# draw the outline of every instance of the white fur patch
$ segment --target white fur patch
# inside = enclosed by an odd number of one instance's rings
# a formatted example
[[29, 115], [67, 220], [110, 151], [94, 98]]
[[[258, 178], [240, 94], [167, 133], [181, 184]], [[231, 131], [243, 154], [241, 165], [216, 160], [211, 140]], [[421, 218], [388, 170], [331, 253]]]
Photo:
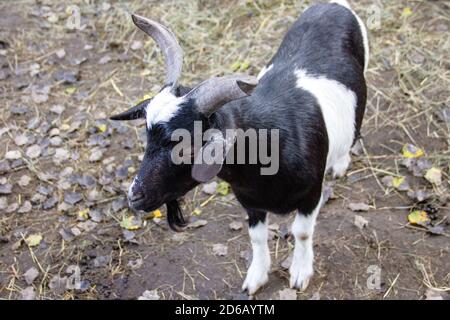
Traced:
[[295, 245], [292, 263], [289, 270], [290, 274], [290, 287], [304, 290], [306, 289], [313, 274], [313, 262], [314, 258], [313, 249], [313, 236], [316, 219], [322, 204], [322, 197], [317, 206], [313, 211], [313, 212], [307, 215], [297, 214], [292, 227], [292, 233], [295, 239]]
[[324, 76], [318, 76], [308, 75], [305, 70], [301, 69], [295, 71], [297, 78], [297, 87], [310, 92], [317, 100], [320, 106], [325, 123], [328, 135], [329, 145], [327, 160], [327, 170], [335, 164], [344, 156], [349, 153], [351, 147], [354, 139], [355, 120], [356, 97], [355, 93], [342, 84], [334, 80], [329, 79]]
[[183, 97], [177, 97], [170, 92], [170, 87], [167, 87], [155, 96], [146, 107], [146, 115], [147, 127], [150, 128], [154, 124], [161, 122], [166, 122], [170, 120], [180, 108], [180, 104], [184, 101]]
[[267, 67], [268, 66], [263, 67], [263, 68], [258, 75], [257, 78], [259, 80], [268, 72], [273, 68], [273, 64], [271, 64], [271, 65]]
[[253, 255], [251, 264], [247, 272], [247, 275], [242, 288], [243, 290], [247, 290], [250, 295], [252, 295], [262, 286], [268, 281], [268, 275], [270, 268], [271, 260], [267, 240], [268, 242], [268, 231], [267, 218], [265, 223], [260, 222], [255, 226], [249, 229], [252, 246]]
[[368, 33], [364, 23], [363, 22], [361, 18], [357, 15], [355, 11], [353, 11], [351, 7], [347, 1], [345, 0], [332, 0], [331, 3], [335, 3], [343, 6], [350, 10], [353, 14], [357, 20], [359, 25], [360, 29], [363, 39], [363, 43], [365, 52], [365, 57], [364, 55], [365, 60], [364, 71], [366, 71], [368, 67], [370, 52], [369, 46]]

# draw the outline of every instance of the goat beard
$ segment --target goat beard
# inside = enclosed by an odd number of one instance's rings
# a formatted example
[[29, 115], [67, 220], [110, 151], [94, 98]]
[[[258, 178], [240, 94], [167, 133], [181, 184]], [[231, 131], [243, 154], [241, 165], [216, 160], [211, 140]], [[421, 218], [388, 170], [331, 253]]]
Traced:
[[183, 215], [183, 213], [177, 200], [173, 200], [166, 203], [167, 213], [167, 220], [170, 228], [174, 231], [178, 232], [182, 232], [186, 229], [187, 223]]

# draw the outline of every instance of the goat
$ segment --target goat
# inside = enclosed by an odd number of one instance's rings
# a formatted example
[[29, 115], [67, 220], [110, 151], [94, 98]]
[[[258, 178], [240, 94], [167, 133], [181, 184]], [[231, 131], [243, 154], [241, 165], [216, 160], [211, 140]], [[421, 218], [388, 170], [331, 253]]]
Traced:
[[[146, 119], [147, 133], [147, 145], [141, 166], [128, 191], [129, 205], [133, 210], [152, 211], [166, 203], [168, 223], [173, 230], [182, 231], [186, 224], [177, 200], [199, 184], [217, 176], [229, 183], [237, 199], [247, 212], [253, 257], [242, 288], [252, 295], [267, 282], [271, 261], [268, 245], [268, 226], [267, 213], [284, 214], [297, 211], [292, 227], [295, 245], [290, 273], [290, 287], [305, 290], [313, 273], [313, 234], [317, 215], [322, 204], [322, 187], [325, 174], [330, 170], [336, 178], [344, 175], [350, 163], [350, 150], [359, 135], [365, 109], [367, 89], [364, 76], [369, 57], [368, 36], [363, 23], [345, 0], [338, 0], [325, 4], [317, 4], [304, 11], [285, 36], [277, 52], [256, 78], [238, 74], [210, 78], [191, 89], [178, 84], [182, 68], [183, 53], [173, 33], [160, 23], [132, 14], [133, 22], [156, 41], [165, 57], [166, 69], [165, 85], [157, 95], [118, 115], [112, 116], [112, 120]], [[201, 148], [187, 149], [187, 157], [193, 159], [207, 148], [218, 144], [225, 152], [215, 154], [215, 163], [189, 163], [175, 164], [170, 155], [177, 143], [172, 138], [173, 131], [182, 128], [194, 134], [194, 122], [200, 122], [203, 132], [213, 129], [223, 132], [228, 129], [279, 129], [279, 167], [276, 174], [262, 175], [259, 170], [264, 166], [259, 160], [256, 164], [230, 164], [225, 161], [226, 155], [236, 150], [235, 140], [208, 139], [202, 142]], [[252, 152], [247, 145], [244, 152], [248, 155]]]

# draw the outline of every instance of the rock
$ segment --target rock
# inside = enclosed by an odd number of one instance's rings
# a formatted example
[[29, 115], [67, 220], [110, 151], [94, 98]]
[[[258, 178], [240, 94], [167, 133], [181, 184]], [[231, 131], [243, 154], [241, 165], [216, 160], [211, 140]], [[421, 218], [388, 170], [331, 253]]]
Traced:
[[370, 206], [364, 203], [350, 203], [348, 206], [350, 210], [355, 211], [353, 212], [368, 211], [370, 208]]
[[60, 49], [55, 52], [55, 54], [59, 59], [63, 59], [65, 57], [66, 53], [65, 49], [63, 48]]
[[58, 147], [61, 146], [62, 142], [62, 138], [58, 136], [54, 137], [52, 137], [49, 142], [50, 142], [50, 145], [54, 147]]
[[282, 300], [297, 300], [297, 294], [296, 290], [288, 288], [284, 289], [279, 291], [279, 299]]
[[24, 274], [24, 278], [26, 282], [28, 285], [32, 285], [35, 279], [39, 276], [39, 272], [35, 267], [31, 267], [31, 268], [27, 270]]
[[159, 300], [160, 298], [160, 297], [156, 289], [154, 290], [150, 290], [152, 291], [147, 290], [137, 299], [139, 300]]
[[30, 286], [21, 291], [21, 300], [35, 300], [36, 298], [36, 293], [34, 287]]
[[110, 56], [108, 55], [107, 55], [103, 56], [103, 57], [99, 59], [98, 63], [102, 65], [103, 64], [105, 64], [111, 61], [112, 60]]
[[22, 175], [19, 180], [18, 183], [21, 187], [25, 187], [28, 186], [31, 180], [31, 178], [27, 175]]
[[137, 259], [135, 260], [130, 260], [127, 265], [128, 266], [135, 270], [140, 268], [143, 264], [143, 260], [141, 259]]
[[228, 253], [228, 247], [226, 245], [220, 244], [214, 244], [212, 250], [214, 255], [219, 256], [226, 256]]
[[21, 158], [21, 154], [20, 150], [9, 150], [5, 155], [5, 159], [10, 160], [16, 160]]
[[82, 194], [78, 192], [71, 192], [67, 191], [64, 195], [64, 201], [69, 204], [72, 205], [74, 205], [79, 202], [83, 199]]
[[188, 224], [188, 228], [195, 229], [193, 228], [197, 228], [205, 226], [208, 222], [208, 221], [203, 219], [199, 219], [194, 221], [193, 221]]
[[363, 217], [359, 215], [355, 215], [354, 225], [360, 229], [362, 229], [368, 226], [369, 221], [364, 218]]
[[27, 144], [29, 140], [27, 136], [24, 134], [18, 134], [14, 139], [14, 143], [18, 146], [22, 146]]
[[100, 192], [95, 189], [89, 191], [87, 195], [87, 199], [92, 202], [95, 202], [101, 199], [102, 197], [102, 196], [101, 192]]
[[8, 206], [8, 202], [6, 197], [0, 197], [0, 210], [5, 210]]
[[130, 46], [131, 50], [135, 51], [140, 49], [144, 46], [143, 45], [142, 41], [141, 41], [136, 40], [132, 42]]
[[233, 222], [229, 224], [230, 229], [236, 231], [241, 230], [243, 227], [243, 223], [239, 221], [233, 221]]
[[98, 256], [94, 260], [93, 259], [94, 267], [99, 268], [105, 267], [109, 262], [110, 260], [111, 259], [107, 256]]
[[11, 114], [16, 115], [22, 115], [27, 113], [28, 112], [28, 108], [24, 106], [12, 106], [10, 109]]
[[70, 156], [70, 152], [67, 150], [63, 148], [57, 148], [56, 150], [55, 148], [55, 153], [53, 159], [54, 163], [59, 165], [60, 164], [64, 161], [68, 160]]
[[54, 106], [50, 107], [50, 111], [56, 114], [60, 115], [64, 112], [65, 108], [64, 106], [60, 105], [52, 105]]
[[12, 185], [10, 184], [3, 184], [1, 185], [0, 186], [0, 194], [11, 194], [12, 192]]
[[18, 213], [27, 213], [31, 211], [32, 207], [31, 203], [29, 202], [31, 201], [25, 201], [21, 207], [19, 208]]
[[48, 210], [54, 207], [58, 202], [58, 198], [56, 196], [52, 196], [43, 203], [43, 208], [44, 210]]
[[103, 151], [100, 149], [97, 148], [92, 150], [90, 155], [89, 157], [89, 161], [92, 162], [100, 161], [102, 159], [103, 155]]
[[6, 160], [2, 160], [4, 161], [0, 161], [0, 174], [8, 173], [11, 168], [9, 162]]
[[59, 230], [59, 233], [63, 239], [64, 240], [68, 242], [72, 242], [75, 237], [71, 230], [62, 228], [64, 229], [62, 229]]
[[19, 209], [19, 204], [17, 203], [14, 203], [10, 204], [6, 210], [7, 213], [11, 213], [17, 211], [18, 207]]

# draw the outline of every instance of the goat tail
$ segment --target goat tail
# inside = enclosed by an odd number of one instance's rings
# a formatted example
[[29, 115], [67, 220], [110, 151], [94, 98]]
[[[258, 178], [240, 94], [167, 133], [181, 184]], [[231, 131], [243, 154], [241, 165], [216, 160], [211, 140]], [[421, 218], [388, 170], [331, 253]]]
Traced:
[[178, 232], [182, 232], [186, 229], [187, 223], [184, 218], [182, 211], [177, 200], [173, 200], [166, 203], [167, 211], [167, 220], [170, 228], [174, 231]]

